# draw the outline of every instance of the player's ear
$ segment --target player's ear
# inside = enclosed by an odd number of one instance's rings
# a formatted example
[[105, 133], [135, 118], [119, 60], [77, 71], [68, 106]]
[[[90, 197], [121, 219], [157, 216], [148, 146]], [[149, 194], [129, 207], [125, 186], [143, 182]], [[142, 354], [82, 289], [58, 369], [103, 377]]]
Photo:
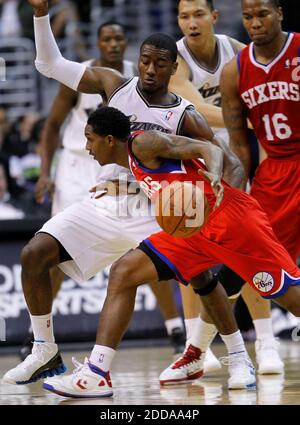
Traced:
[[283, 20], [283, 12], [282, 7], [278, 7], [276, 11], [278, 16], [278, 20], [281, 21]]
[[112, 135], [108, 135], [105, 137], [105, 141], [109, 146], [113, 146], [114, 144], [114, 137]]
[[172, 68], [172, 73], [170, 74], [174, 75], [176, 72], [178, 68], [178, 62], [174, 62]]
[[214, 26], [216, 24], [219, 18], [219, 17], [220, 14], [218, 10], [214, 9], [212, 12], [213, 22]]

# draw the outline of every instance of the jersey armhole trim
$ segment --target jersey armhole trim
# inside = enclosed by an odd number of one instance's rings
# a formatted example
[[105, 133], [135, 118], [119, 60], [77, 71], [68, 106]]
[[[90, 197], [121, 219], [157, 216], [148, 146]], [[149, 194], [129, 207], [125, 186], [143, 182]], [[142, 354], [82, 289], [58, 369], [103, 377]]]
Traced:
[[113, 91], [113, 92], [109, 97], [107, 102], [109, 105], [109, 103], [112, 99], [119, 91], [130, 83], [135, 77], [133, 77], [129, 79], [123, 83], [123, 84]]

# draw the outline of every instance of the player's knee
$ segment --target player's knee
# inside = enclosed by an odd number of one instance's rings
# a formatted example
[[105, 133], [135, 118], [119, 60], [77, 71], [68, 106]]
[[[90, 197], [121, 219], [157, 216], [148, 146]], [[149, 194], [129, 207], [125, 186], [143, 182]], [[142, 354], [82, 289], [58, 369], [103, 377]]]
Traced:
[[218, 280], [216, 276], [209, 270], [205, 272], [204, 272], [192, 279], [191, 284], [195, 293], [201, 296], [204, 296], [209, 294], [214, 290], [218, 283]]
[[129, 262], [125, 259], [121, 258], [114, 263], [111, 267], [109, 276], [108, 291], [110, 293], [114, 292], [118, 292], [123, 290], [131, 286], [133, 281], [132, 278], [134, 269]]
[[29, 273], [39, 273], [51, 268], [56, 264], [55, 259], [56, 251], [51, 244], [47, 243], [47, 239], [51, 237], [49, 236], [39, 234], [32, 238], [29, 242], [23, 249], [21, 253], [21, 262], [23, 271]]
[[218, 280], [222, 285], [223, 286], [228, 297], [233, 300], [238, 298], [245, 283], [245, 280], [238, 275], [232, 270], [226, 266], [222, 266], [218, 273]]

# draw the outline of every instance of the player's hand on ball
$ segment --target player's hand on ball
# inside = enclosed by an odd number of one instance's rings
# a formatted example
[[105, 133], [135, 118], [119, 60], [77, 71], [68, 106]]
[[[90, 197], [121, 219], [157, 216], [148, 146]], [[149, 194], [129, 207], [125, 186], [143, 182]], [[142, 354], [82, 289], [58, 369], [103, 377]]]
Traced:
[[223, 198], [224, 190], [224, 188], [221, 182], [220, 177], [219, 175], [200, 169], [199, 168], [198, 173], [204, 177], [211, 185], [216, 197], [216, 201], [214, 206], [214, 210], [219, 206]]

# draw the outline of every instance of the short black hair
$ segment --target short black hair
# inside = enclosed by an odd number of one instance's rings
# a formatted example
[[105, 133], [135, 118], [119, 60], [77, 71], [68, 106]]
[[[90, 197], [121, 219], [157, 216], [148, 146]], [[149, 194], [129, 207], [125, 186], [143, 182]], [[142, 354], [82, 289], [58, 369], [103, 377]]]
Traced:
[[[206, 0], [206, 3], [208, 7], [209, 7], [211, 11], [215, 10], [213, 2], [213, 0]], [[184, 0], [181, 0], [179, 0], [178, 4], [178, 6], [180, 2]], [[196, 1], [194, 0], [185, 0], [186, 1]]]
[[107, 26], [112, 26], [117, 25], [115, 26], [120, 26], [124, 33], [125, 35], [125, 29], [124, 25], [119, 22], [115, 20], [110, 20], [103, 23], [98, 27], [97, 32], [97, 37], [99, 38], [101, 34], [102, 29]]
[[[282, 5], [280, 5], [280, 0], [268, 0], [269, 2], [270, 3], [271, 3], [274, 8], [278, 8]], [[243, 0], [241, 0], [241, 3], [243, 3]]]
[[120, 140], [126, 140], [130, 134], [130, 121], [128, 117], [119, 110], [115, 108], [106, 106], [104, 107], [100, 107], [90, 114], [86, 123], [91, 126], [95, 134], [102, 136], [112, 135], [114, 137]]
[[170, 56], [172, 61], [176, 63], [178, 51], [176, 42], [174, 38], [164, 33], [154, 33], [145, 39], [142, 43], [140, 50], [140, 52], [144, 45], [150, 45], [155, 47], [156, 48], [160, 49], [164, 49], [170, 52]]

